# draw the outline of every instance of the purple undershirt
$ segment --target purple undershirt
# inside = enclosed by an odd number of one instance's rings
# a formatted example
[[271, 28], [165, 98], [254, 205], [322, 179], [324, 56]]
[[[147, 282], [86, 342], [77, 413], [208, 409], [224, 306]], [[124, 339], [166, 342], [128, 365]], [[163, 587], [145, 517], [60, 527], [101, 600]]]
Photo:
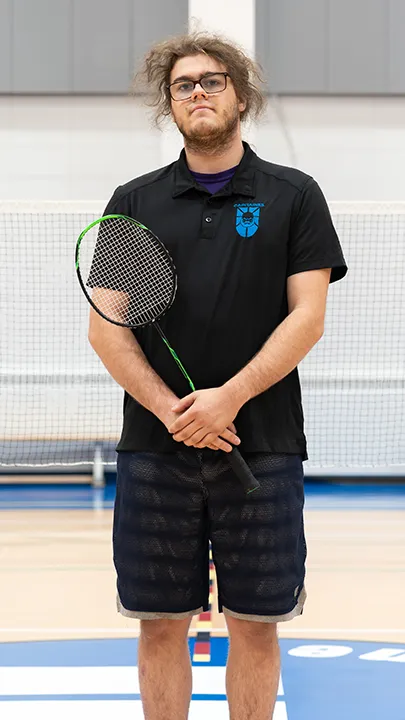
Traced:
[[234, 174], [238, 166], [229, 169], [215, 174], [198, 173], [190, 171], [192, 175], [198, 183], [208, 190], [210, 193], [214, 194], [226, 185], [230, 181]]

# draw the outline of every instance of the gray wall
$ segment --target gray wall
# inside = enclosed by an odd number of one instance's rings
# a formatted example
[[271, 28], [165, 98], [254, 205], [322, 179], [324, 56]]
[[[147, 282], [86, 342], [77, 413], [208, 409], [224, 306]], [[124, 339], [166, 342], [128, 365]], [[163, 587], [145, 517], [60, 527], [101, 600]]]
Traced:
[[256, 0], [257, 56], [264, 68], [270, 92], [282, 94], [388, 94], [405, 93], [405, 0]]
[[188, 0], [0, 0], [0, 93], [115, 93], [122, 94], [127, 92], [136, 63], [152, 43], [186, 30], [188, 21]]
[[[66, 93], [127, 93], [136, 62], [153, 42], [186, 30], [188, 25], [188, 0], [0, 0], [0, 93]], [[258, 57], [264, 68], [270, 91], [282, 94], [388, 94], [405, 93], [405, 0], [256, 0], [256, 40]]]

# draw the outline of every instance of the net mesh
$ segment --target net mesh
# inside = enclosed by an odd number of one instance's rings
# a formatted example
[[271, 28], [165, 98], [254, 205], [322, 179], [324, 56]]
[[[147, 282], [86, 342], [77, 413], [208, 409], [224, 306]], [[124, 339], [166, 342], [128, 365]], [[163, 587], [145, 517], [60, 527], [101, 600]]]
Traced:
[[[73, 261], [75, 241], [82, 230], [103, 213], [100, 204], [78, 202], [73, 205], [66, 203], [0, 204], [0, 233], [2, 252], [0, 267], [0, 311], [2, 331], [0, 337], [0, 466], [24, 468], [92, 465], [96, 446], [107, 464], [115, 464], [114, 448], [121, 428], [122, 391], [111, 378], [87, 342], [88, 306], [78, 284]], [[403, 280], [405, 271], [405, 203], [353, 204], [331, 203], [331, 210], [349, 267], [348, 277], [330, 288], [324, 337], [300, 365], [306, 433], [308, 440], [310, 459], [306, 466], [306, 472], [330, 474], [351, 473], [387, 474], [405, 472], [405, 336]]]

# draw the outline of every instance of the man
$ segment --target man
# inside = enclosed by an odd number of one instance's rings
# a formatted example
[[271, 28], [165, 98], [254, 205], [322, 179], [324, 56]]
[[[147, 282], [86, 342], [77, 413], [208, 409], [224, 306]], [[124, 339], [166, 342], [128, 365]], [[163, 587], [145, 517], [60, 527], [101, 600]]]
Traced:
[[[109, 324], [92, 311], [88, 338], [114, 379], [125, 389], [123, 432], [118, 447], [117, 495], [114, 518], [114, 559], [118, 577], [118, 608], [124, 615], [140, 619], [139, 681], [146, 720], [183, 720], [188, 717], [192, 678], [187, 636], [192, 617], [208, 607], [208, 547], [211, 542], [219, 589], [219, 609], [225, 613], [230, 639], [226, 681], [231, 720], [270, 720], [274, 709], [279, 679], [277, 623], [301, 614], [305, 600], [304, 571], [306, 552], [303, 525], [303, 460], [307, 459], [297, 365], [322, 336], [328, 284], [345, 276], [347, 267], [323, 195], [313, 179], [299, 171], [262, 161], [241, 138], [241, 120], [259, 114], [263, 104], [255, 64], [230, 43], [203, 32], [169, 40], [152, 49], [145, 60], [145, 77], [153, 93], [157, 118], [170, 115], [185, 139], [180, 160], [117, 188], [105, 211], [130, 215], [150, 228], [166, 244], [178, 270], [178, 290], [175, 303], [161, 323], [199, 390], [190, 394], [179, 370], [152, 327], [133, 332]], [[229, 466], [226, 453], [237, 445], [262, 486], [247, 498]]]

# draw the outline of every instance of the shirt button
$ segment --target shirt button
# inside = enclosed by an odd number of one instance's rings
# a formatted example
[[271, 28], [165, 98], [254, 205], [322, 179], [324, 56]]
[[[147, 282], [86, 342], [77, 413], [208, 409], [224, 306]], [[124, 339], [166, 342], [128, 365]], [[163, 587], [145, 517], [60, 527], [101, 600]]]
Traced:
[[211, 223], [212, 221], [212, 217], [208, 216], [205, 219], [205, 220], [207, 223]]

